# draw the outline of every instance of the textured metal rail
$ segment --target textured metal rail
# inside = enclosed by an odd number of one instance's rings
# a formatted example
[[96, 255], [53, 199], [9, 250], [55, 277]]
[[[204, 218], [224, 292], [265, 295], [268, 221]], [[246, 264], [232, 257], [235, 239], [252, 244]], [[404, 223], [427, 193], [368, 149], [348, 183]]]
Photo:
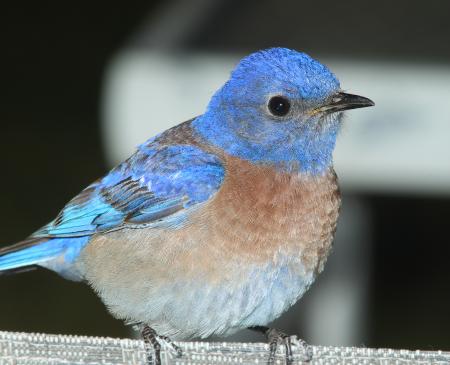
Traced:
[[[119, 364], [134, 365], [143, 365], [147, 364], [145, 347], [143, 341], [135, 340], [62, 335], [37, 334], [6, 332], [0, 332], [0, 365], [65, 365], [69, 364], [80, 365], [115, 365]], [[417, 351], [382, 349], [340, 347], [317, 346], [312, 346], [313, 358], [308, 364], [312, 365], [339, 364], [392, 364], [401, 365], [424, 364], [450, 364], [450, 352], [434, 351]], [[178, 343], [183, 350], [182, 358], [176, 358], [169, 348], [163, 346], [162, 355], [163, 364], [193, 365], [198, 364], [265, 364], [268, 357], [268, 345], [261, 343], [193, 342], [183, 342]], [[301, 364], [305, 359], [305, 354], [297, 341], [293, 340], [293, 346], [294, 364]], [[277, 363], [284, 364], [284, 350], [280, 348], [277, 357]]]

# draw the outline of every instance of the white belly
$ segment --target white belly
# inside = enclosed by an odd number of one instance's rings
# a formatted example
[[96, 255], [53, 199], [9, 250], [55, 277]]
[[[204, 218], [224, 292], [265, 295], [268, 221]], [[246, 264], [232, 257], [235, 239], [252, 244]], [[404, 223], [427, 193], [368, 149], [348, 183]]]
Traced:
[[276, 265], [272, 264], [245, 266], [238, 263], [232, 266], [226, 264], [222, 269], [226, 271], [221, 279], [212, 280], [201, 275], [184, 279], [180, 277], [160, 285], [149, 285], [144, 281], [130, 285], [115, 286], [101, 292], [100, 295], [109, 308], [116, 316], [146, 323], [160, 333], [175, 339], [183, 339], [195, 337], [207, 337], [211, 335], [227, 335], [248, 327], [258, 325], [265, 325], [279, 316], [297, 301], [314, 281], [314, 272], [306, 272], [300, 264], [279, 259]]

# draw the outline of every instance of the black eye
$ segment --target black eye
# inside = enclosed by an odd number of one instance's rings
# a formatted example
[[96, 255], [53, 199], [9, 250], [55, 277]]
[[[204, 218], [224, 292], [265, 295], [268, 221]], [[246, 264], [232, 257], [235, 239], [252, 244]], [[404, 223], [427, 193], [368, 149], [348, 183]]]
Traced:
[[282, 96], [275, 96], [270, 99], [268, 103], [268, 107], [271, 113], [276, 116], [283, 116], [287, 115], [290, 109], [290, 103], [288, 99]]

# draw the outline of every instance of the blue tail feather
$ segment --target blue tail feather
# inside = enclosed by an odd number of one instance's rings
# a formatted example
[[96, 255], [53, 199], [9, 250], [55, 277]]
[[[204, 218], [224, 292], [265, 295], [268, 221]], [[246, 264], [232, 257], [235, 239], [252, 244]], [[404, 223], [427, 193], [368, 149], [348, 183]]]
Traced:
[[[0, 271], [8, 271], [32, 265], [39, 265], [55, 271], [64, 276], [69, 277], [73, 276], [70, 270], [73, 263], [82, 249], [87, 243], [90, 237], [85, 235], [84, 237], [61, 238], [54, 238], [38, 242], [34, 245], [26, 245], [20, 250], [20, 244], [17, 246], [12, 246], [10, 252], [8, 249], [2, 250], [4, 254], [0, 256]], [[78, 273], [74, 273], [76, 277]]]

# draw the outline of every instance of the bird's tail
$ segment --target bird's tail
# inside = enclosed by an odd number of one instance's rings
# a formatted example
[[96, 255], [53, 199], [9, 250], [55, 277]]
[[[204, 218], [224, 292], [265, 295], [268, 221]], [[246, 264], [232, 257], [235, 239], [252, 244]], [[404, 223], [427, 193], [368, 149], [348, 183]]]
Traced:
[[0, 249], [0, 274], [20, 272], [25, 270], [25, 271], [49, 260], [56, 258], [61, 252], [61, 245], [59, 245], [53, 240], [38, 238], [31, 238], [9, 246]]
[[5, 247], [0, 249], [0, 275], [5, 274], [27, 271], [37, 266], [45, 267], [57, 272], [62, 275], [71, 279], [78, 280], [73, 276], [71, 271], [73, 262], [87, 242], [88, 237], [75, 237], [73, 238], [30, 238], [13, 245]]

